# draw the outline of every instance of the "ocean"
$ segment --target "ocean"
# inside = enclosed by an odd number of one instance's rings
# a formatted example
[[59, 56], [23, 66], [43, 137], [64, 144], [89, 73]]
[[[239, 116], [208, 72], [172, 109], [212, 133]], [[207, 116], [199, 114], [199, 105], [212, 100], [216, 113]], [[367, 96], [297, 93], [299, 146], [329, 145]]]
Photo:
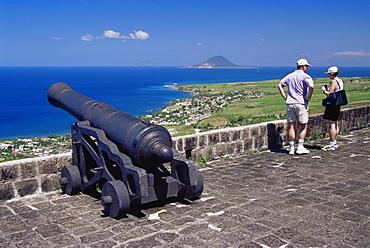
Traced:
[[[191, 97], [189, 93], [176, 91], [164, 85], [183, 84], [210, 83], [241, 82], [280, 79], [296, 69], [292, 67], [261, 67], [254, 69], [203, 69], [168, 67], [0, 67], [0, 80], [1, 84], [0, 99], [0, 140], [5, 140], [17, 138], [28, 138], [52, 135], [62, 135], [70, 133], [70, 125], [77, 120], [65, 111], [52, 106], [47, 99], [47, 89], [56, 82], [64, 82], [70, 85], [72, 89], [91, 98], [107, 103], [118, 109], [135, 116], [147, 114], [152, 111], [156, 112], [169, 105], [172, 100]], [[359, 77], [370, 76], [370, 67], [340, 67], [340, 77]], [[313, 78], [326, 77], [324, 73], [328, 67], [312, 67], [307, 71]]]

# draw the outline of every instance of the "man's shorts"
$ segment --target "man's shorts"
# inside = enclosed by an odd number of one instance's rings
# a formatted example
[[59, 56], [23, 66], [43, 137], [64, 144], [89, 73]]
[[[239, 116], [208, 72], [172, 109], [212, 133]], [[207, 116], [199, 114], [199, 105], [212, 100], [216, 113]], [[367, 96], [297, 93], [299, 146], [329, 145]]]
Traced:
[[304, 124], [308, 123], [308, 105], [306, 104], [287, 104], [286, 113], [287, 122], [294, 122], [298, 120], [300, 124]]

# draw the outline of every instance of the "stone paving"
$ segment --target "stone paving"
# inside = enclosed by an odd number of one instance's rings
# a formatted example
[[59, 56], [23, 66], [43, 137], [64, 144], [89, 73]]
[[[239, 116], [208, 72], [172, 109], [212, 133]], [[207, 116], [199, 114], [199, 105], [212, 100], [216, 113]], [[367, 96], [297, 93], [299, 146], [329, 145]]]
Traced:
[[99, 200], [88, 195], [68, 196], [55, 193], [41, 194], [0, 202], [0, 247], [172, 247], [262, 247], [370, 247], [370, 136], [369, 129], [355, 131], [352, 135], [340, 135], [340, 146], [336, 151], [326, 152], [319, 149], [327, 143], [327, 139], [305, 144], [312, 153], [301, 156], [292, 156], [282, 151], [268, 151], [209, 162], [200, 167], [204, 180], [204, 190], [200, 199], [190, 202], [169, 202], [164, 205], [144, 206], [139, 214], [131, 214], [119, 220], [104, 216], [102, 207]]

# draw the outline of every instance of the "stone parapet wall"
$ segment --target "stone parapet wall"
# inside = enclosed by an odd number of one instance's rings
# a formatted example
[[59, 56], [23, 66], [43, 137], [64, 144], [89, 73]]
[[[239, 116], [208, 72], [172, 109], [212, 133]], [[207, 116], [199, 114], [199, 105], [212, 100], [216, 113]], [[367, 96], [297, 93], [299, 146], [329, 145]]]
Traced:
[[[180, 157], [191, 159], [195, 162], [201, 161], [203, 156], [206, 160], [211, 160], [223, 157], [231, 157], [267, 149], [280, 148], [286, 139], [287, 124], [285, 119], [269, 122], [238, 127], [221, 129], [173, 138], [173, 146], [178, 152]], [[61, 169], [65, 166], [72, 164], [72, 157], [70, 153], [37, 158], [26, 159], [0, 163], [0, 199], [9, 199], [37, 193], [54, 191], [60, 189], [59, 181]], [[353, 130], [364, 128], [370, 126], [370, 105], [361, 107], [342, 109], [339, 124], [341, 133], [347, 133]], [[327, 137], [328, 129], [327, 123], [323, 118], [322, 114], [309, 116], [309, 123], [307, 139], [314, 139]]]
[[43, 157], [31, 158], [0, 163], [0, 199], [10, 199], [16, 197], [20, 197], [31, 194], [54, 191], [60, 189], [59, 180], [61, 171], [63, 167], [72, 163], [72, 153], [66, 153], [64, 154], [52, 155]]
[[[287, 131], [287, 124], [286, 120], [280, 120], [239, 127], [221, 129], [173, 138], [174, 143], [173, 146], [178, 151], [180, 156], [186, 158], [191, 159], [195, 162], [200, 161], [204, 156], [208, 161], [222, 157], [239, 155], [260, 150], [278, 148], [281, 146], [286, 139]], [[342, 109], [339, 121], [339, 126], [342, 133], [346, 133], [356, 129], [367, 127], [370, 125], [370, 105], [361, 107]], [[323, 114], [309, 116], [307, 139], [309, 140], [327, 137], [329, 129], [327, 123], [323, 118]]]
[[[214, 130], [206, 132], [173, 138], [173, 146], [179, 153], [180, 157], [191, 159], [195, 162], [199, 162], [203, 156], [208, 160], [211, 160], [227, 156], [234, 156], [250, 152], [268, 148], [268, 136], [267, 123], [260, 123], [246, 126]], [[275, 121], [274, 124], [285, 131], [286, 121]]]

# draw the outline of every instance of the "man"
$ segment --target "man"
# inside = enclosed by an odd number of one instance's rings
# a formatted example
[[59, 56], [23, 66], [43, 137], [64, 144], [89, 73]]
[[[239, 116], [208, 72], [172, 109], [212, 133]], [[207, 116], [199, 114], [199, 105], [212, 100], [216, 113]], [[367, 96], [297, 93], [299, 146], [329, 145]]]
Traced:
[[[307, 154], [311, 152], [303, 146], [303, 143], [307, 133], [308, 113], [308, 103], [312, 96], [314, 88], [314, 84], [313, 80], [306, 72], [309, 66], [311, 66], [306, 59], [299, 59], [297, 62], [297, 70], [289, 74], [281, 80], [277, 87], [281, 95], [286, 102], [286, 113], [288, 125], [288, 132], [289, 154], [294, 156], [295, 152], [294, 142], [296, 138], [295, 131], [298, 123], [300, 128], [298, 135], [298, 146], [296, 152], [298, 154]], [[288, 86], [288, 95], [286, 95], [283, 88], [283, 87]]]

